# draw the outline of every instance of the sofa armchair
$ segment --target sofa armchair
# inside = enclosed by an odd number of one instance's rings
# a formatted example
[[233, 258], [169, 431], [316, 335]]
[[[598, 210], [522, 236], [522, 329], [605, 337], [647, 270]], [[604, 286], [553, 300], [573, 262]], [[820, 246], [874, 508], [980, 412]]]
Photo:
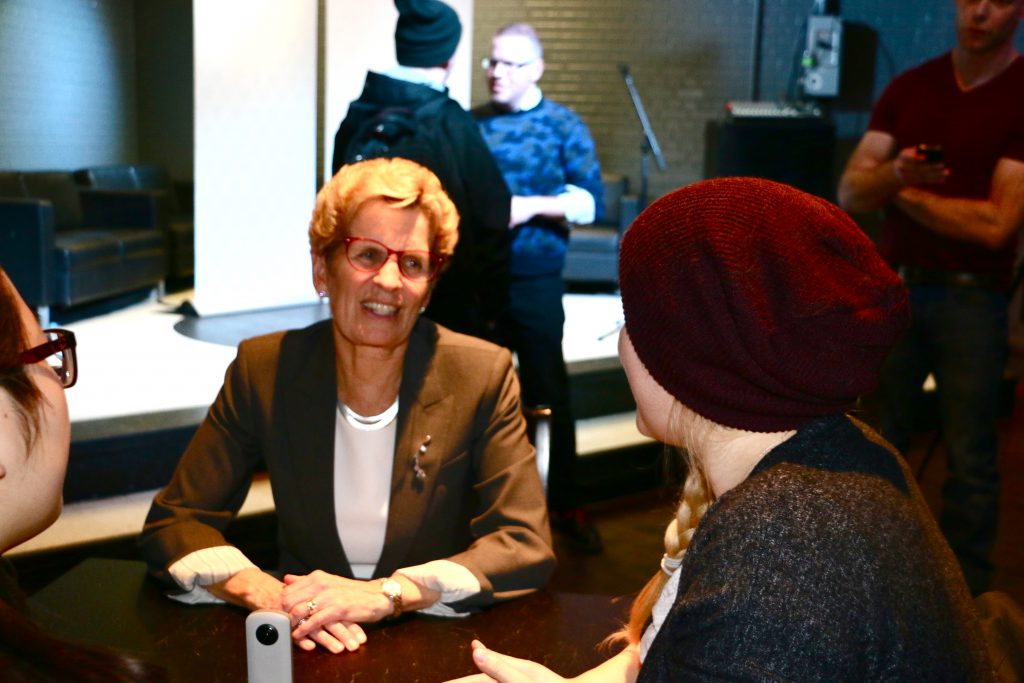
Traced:
[[44, 325], [49, 319], [51, 306], [69, 307], [135, 290], [162, 286], [166, 271], [165, 234], [159, 229], [161, 208], [153, 196], [78, 188], [71, 173], [63, 171], [22, 172], [0, 170], [0, 262], [28, 304], [36, 309]]
[[615, 174], [602, 174], [604, 189], [604, 214], [601, 220], [590, 225], [577, 225], [572, 227], [569, 238], [566, 263], [562, 279], [571, 284], [575, 283], [607, 286], [616, 289], [618, 281], [618, 253], [620, 239], [640, 211], [638, 197], [628, 194], [628, 178]]
[[191, 184], [176, 186], [164, 166], [153, 164], [119, 164], [83, 168], [75, 172], [74, 177], [81, 186], [100, 189], [159, 193], [166, 211], [163, 225], [166, 235], [168, 252], [167, 269], [169, 278], [183, 279], [192, 277], [194, 273], [194, 222]]

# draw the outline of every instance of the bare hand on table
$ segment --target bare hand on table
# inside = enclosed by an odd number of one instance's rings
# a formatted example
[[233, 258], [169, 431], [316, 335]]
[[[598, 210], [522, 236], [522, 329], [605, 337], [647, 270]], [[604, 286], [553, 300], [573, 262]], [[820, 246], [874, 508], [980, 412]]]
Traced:
[[281, 598], [284, 585], [281, 581], [257, 568], [249, 568], [238, 572], [223, 581], [205, 587], [208, 592], [230, 604], [244, 607], [250, 610], [263, 609], [281, 609]]
[[315, 624], [308, 617], [307, 603], [311, 596], [298, 601], [298, 605], [286, 604], [287, 583], [289, 579], [295, 580], [303, 577], [285, 576], [285, 583], [255, 567], [238, 572], [226, 580], [206, 587], [210, 593], [226, 602], [252, 610], [261, 609], [275, 609], [289, 612], [293, 629], [292, 638], [301, 649], [308, 651], [315, 649], [317, 643], [334, 654], [347, 650], [355, 650], [367, 640], [365, 634], [358, 624], [340, 620], [334, 622], [321, 616]]
[[556, 683], [567, 680], [538, 663], [528, 660], [513, 657], [489, 650], [479, 640], [472, 640], [472, 659], [482, 673], [472, 675], [449, 681], [449, 683]]
[[302, 650], [313, 650], [317, 643], [334, 653], [357, 650], [366, 640], [365, 633], [359, 624], [379, 621], [391, 614], [390, 600], [382, 593], [379, 582], [348, 579], [317, 570], [305, 576], [285, 575], [282, 595], [281, 608], [288, 612], [294, 627], [292, 636]]

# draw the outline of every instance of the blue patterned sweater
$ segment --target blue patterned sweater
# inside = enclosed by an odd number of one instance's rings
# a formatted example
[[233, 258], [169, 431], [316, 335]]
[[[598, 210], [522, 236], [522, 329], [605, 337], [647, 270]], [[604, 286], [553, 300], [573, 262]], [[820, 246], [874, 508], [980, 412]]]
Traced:
[[[512, 194], [521, 196], [558, 195], [571, 183], [588, 191], [595, 197], [597, 218], [601, 217], [603, 206], [603, 187], [594, 141], [580, 116], [567, 107], [543, 98], [537, 106], [527, 111], [505, 112], [489, 104], [474, 109], [473, 113]], [[535, 218], [516, 228], [511, 255], [511, 274], [516, 277], [534, 277], [559, 273], [565, 264], [569, 227], [562, 221]]]

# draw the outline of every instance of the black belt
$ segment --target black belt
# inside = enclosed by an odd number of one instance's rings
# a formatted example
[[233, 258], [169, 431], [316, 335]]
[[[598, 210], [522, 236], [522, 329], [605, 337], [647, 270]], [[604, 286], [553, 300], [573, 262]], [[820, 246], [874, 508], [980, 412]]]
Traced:
[[917, 266], [900, 266], [897, 271], [899, 275], [906, 285], [943, 285], [952, 286], [975, 287], [1001, 291], [1005, 289], [1005, 284], [1002, 278], [994, 275], [962, 271], [954, 271]]

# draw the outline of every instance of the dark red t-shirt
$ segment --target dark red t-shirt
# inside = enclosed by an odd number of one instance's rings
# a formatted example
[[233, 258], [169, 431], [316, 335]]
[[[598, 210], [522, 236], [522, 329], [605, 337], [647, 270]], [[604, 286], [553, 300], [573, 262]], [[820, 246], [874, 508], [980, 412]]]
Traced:
[[[942, 144], [950, 175], [944, 183], [926, 188], [943, 196], [981, 199], [989, 197], [992, 177], [998, 160], [1004, 157], [1024, 162], [1024, 58], [1019, 57], [997, 77], [965, 92], [960, 90], [955, 78], [951, 52], [899, 75], [891, 82], [874, 108], [868, 129], [893, 135], [897, 149], [924, 143]], [[879, 250], [891, 265], [911, 265], [996, 275], [1009, 284], [1016, 250], [1016, 240], [997, 251], [971, 243], [942, 236], [922, 226], [894, 207], [889, 207], [879, 241]]]

